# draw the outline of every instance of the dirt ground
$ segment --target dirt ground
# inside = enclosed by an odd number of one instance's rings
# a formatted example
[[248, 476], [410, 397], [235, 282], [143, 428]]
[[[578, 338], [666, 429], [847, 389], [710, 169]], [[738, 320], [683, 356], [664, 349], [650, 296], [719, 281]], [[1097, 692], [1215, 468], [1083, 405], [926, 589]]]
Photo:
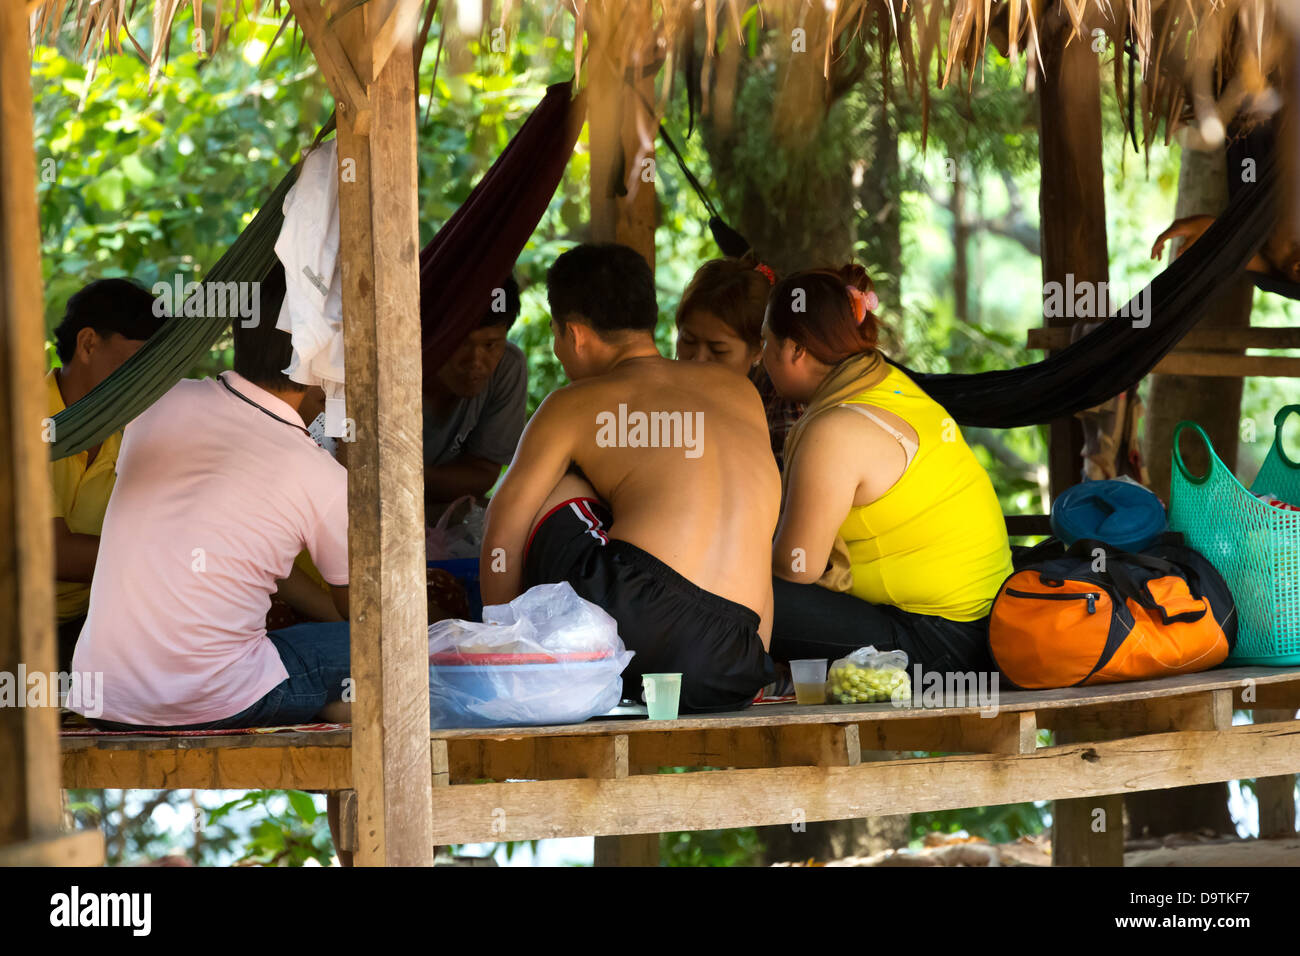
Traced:
[[[1133, 841], [1126, 844], [1125, 867], [1300, 867], [1300, 834], [1290, 837], [1266, 840], [1208, 837], [1197, 834], [1178, 834], [1160, 839]], [[812, 862], [776, 865], [844, 867], [991, 866], [1051, 866], [1051, 840], [1045, 836], [1024, 837], [1009, 844], [991, 844], [977, 838], [931, 836], [929, 845], [917, 850], [887, 851], [866, 857], [850, 857], [825, 863]]]

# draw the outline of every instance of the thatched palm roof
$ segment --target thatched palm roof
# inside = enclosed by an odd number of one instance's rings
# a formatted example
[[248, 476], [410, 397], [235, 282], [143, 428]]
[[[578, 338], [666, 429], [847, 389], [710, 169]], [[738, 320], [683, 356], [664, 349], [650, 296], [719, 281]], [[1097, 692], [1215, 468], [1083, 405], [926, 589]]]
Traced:
[[[923, 96], [954, 81], [976, 82], [989, 44], [1014, 60], [1024, 55], [1028, 62], [1027, 81], [1032, 84], [1041, 63], [1041, 35], [1048, 21], [1065, 21], [1075, 42], [1091, 43], [1105, 55], [1127, 50], [1134, 76], [1126, 77], [1125, 56], [1113, 55], [1118, 89], [1133, 87], [1134, 107], [1149, 145], [1163, 127], [1166, 139], [1178, 125], [1194, 117], [1211, 138], [1244, 103], [1276, 93], [1276, 68], [1283, 58], [1289, 30], [1300, 29], [1297, 0], [762, 0], [545, 0], [556, 12], [571, 11], [576, 21], [574, 58], [581, 63], [591, 27], [604, 16], [629, 48], [622, 59], [634, 63], [652, 60], [670, 68], [705, 63], [734, 38], [745, 43], [747, 19], [755, 16], [779, 34], [803, 30], [808, 52], [817, 57], [826, 78], [856, 42], [881, 50], [896, 49], [905, 86]], [[152, 49], [144, 50], [128, 28], [136, 9], [151, 0], [27, 0], [36, 36], [48, 38], [63, 30], [72, 31], [83, 57], [132, 47], [157, 70], [163, 65], [177, 11], [192, 7], [195, 21], [206, 26], [205, 44], [212, 53], [221, 47], [233, 19], [255, 13], [292, 19], [283, 0], [152, 0]], [[507, 24], [520, 5], [518, 0], [489, 1], [492, 24]], [[365, 0], [324, 0], [328, 16], [340, 16]], [[442, 0], [460, 16], [479, 7], [479, 0]]]

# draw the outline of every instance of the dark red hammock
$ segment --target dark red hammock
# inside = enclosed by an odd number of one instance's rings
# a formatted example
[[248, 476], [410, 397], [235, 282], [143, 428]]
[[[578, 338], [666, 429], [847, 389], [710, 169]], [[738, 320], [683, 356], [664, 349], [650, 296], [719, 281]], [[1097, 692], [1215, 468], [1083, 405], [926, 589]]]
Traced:
[[423, 369], [426, 384], [487, 310], [492, 290], [501, 286], [554, 195], [585, 117], [585, 94], [572, 99], [572, 83], [551, 85], [540, 103], [468, 197], [422, 251], [420, 257], [420, 281]]

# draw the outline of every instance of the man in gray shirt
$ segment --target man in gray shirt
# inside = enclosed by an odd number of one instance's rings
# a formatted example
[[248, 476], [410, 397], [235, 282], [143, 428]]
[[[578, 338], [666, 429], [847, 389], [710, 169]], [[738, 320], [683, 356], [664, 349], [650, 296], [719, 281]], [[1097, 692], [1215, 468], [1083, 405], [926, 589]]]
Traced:
[[447, 504], [464, 495], [483, 497], [512, 458], [526, 419], [527, 373], [523, 352], [507, 340], [507, 333], [520, 311], [519, 288], [512, 276], [495, 291], [478, 329], [470, 333], [437, 372], [433, 386], [424, 396], [424, 445], [426, 520], [433, 524]]

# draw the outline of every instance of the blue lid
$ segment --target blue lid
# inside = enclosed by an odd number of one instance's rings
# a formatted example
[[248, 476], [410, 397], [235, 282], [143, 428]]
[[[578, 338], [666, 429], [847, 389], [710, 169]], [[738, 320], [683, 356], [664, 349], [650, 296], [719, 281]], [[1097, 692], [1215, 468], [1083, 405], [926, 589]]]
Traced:
[[1054, 534], [1068, 546], [1081, 539], [1095, 539], [1117, 550], [1136, 552], [1148, 548], [1167, 528], [1167, 518], [1164, 506], [1153, 492], [1133, 482], [1120, 480], [1101, 480], [1087, 482], [1071, 487], [1056, 499], [1052, 507], [1051, 526]]

